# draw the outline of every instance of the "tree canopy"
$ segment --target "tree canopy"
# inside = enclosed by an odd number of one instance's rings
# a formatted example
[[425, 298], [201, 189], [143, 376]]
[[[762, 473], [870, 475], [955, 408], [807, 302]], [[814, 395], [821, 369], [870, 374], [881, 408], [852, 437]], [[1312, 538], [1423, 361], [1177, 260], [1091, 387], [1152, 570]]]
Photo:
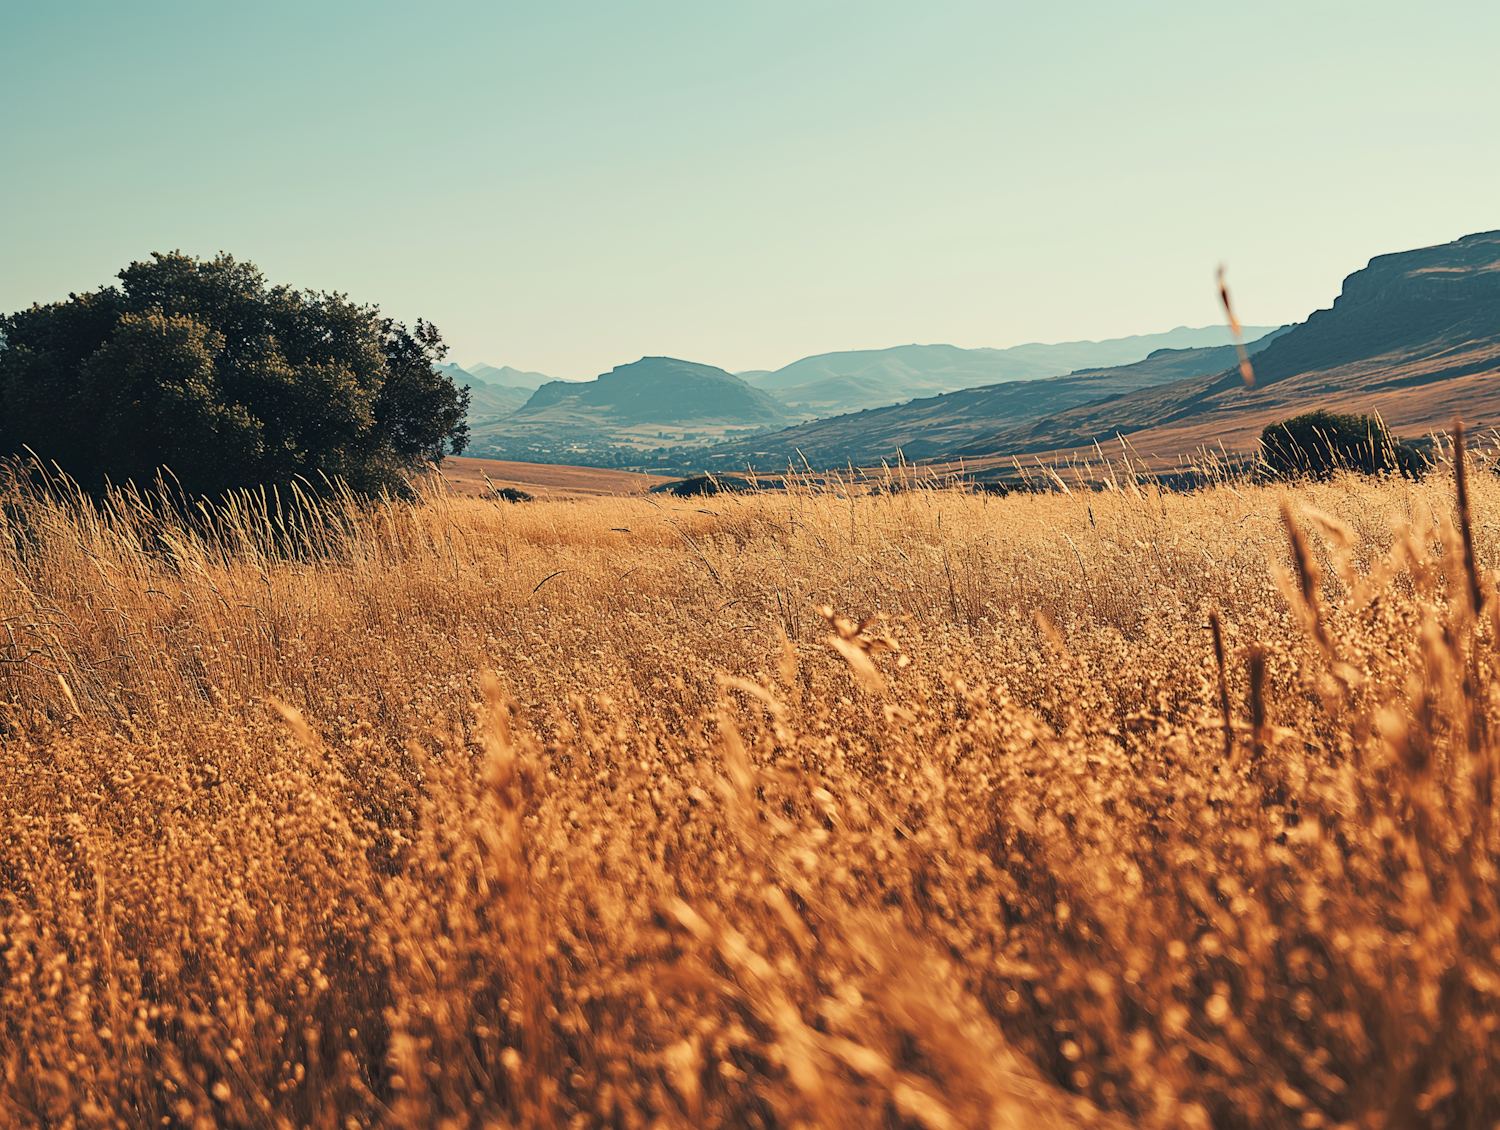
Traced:
[[1264, 427], [1261, 438], [1262, 457], [1271, 473], [1283, 478], [1322, 477], [1339, 470], [1361, 471], [1368, 474], [1389, 471], [1419, 478], [1428, 464], [1416, 448], [1397, 439], [1378, 415], [1340, 414], [1319, 410], [1303, 414]]
[[343, 296], [268, 285], [256, 266], [223, 253], [208, 261], [173, 251], [120, 270], [120, 284], [0, 317], [0, 455], [31, 450], [87, 486], [150, 480], [166, 467], [189, 492], [211, 494], [236, 487], [341, 478], [358, 491], [399, 488], [412, 470], [466, 447], [469, 392], [434, 367], [447, 351], [435, 326], [420, 319], [413, 330]]

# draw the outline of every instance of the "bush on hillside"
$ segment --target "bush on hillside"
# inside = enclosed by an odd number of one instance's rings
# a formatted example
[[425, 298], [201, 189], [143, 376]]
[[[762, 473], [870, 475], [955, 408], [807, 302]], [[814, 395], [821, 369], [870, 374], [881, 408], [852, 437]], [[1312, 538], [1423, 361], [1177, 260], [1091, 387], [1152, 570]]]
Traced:
[[723, 493], [743, 493], [753, 489], [750, 483], [744, 479], [736, 476], [722, 476], [705, 474], [676, 481], [651, 488], [651, 493], [668, 493], [679, 498], [709, 496]]
[[1416, 448], [1397, 439], [1378, 415], [1328, 413], [1320, 410], [1303, 414], [1266, 426], [1261, 435], [1262, 460], [1274, 476], [1282, 478], [1324, 477], [1341, 469], [1366, 473], [1394, 472], [1416, 479], [1427, 469], [1428, 463]]
[[207, 261], [176, 252], [133, 263], [119, 273], [120, 284], [0, 317], [0, 455], [34, 452], [94, 490], [109, 482], [148, 482], [166, 468], [189, 493], [212, 494], [238, 487], [340, 478], [360, 492], [403, 488], [407, 473], [466, 446], [468, 394], [433, 366], [447, 352], [435, 327], [421, 320], [413, 330], [341, 295], [267, 286], [257, 267], [224, 254]]

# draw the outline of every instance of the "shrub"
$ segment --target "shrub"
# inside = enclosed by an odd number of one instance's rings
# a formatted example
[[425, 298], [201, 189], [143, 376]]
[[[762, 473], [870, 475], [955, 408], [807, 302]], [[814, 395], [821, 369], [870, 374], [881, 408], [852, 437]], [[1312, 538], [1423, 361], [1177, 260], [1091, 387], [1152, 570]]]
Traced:
[[1317, 410], [1266, 426], [1261, 435], [1262, 459], [1273, 475], [1280, 478], [1325, 477], [1337, 470], [1351, 470], [1369, 474], [1392, 471], [1416, 479], [1427, 468], [1427, 462], [1416, 448], [1397, 439], [1378, 415], [1340, 414]]
[[722, 493], [742, 493], [751, 489], [750, 484], [740, 477], [709, 475], [705, 474], [684, 479], [652, 488], [653, 493], [668, 493], [680, 498], [710, 496]]

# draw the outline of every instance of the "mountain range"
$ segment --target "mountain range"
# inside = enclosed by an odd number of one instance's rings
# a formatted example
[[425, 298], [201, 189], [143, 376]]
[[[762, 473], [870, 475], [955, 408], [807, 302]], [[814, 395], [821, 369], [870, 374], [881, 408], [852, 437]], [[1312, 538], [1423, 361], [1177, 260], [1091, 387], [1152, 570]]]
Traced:
[[[1379, 412], [1398, 435], [1413, 437], [1463, 417], [1472, 429], [1500, 423], [1500, 234], [1488, 231], [1432, 247], [1376, 257], [1348, 277], [1331, 307], [1252, 341], [1255, 387], [1246, 388], [1223, 330], [1185, 331], [1104, 342], [972, 351], [939, 344], [819, 355], [772, 372], [730, 373], [712, 366], [664, 357], [644, 358], [588, 382], [541, 383], [523, 404], [480, 420], [476, 383], [473, 454], [539, 461], [605, 460], [605, 466], [645, 465], [644, 453], [694, 466], [772, 470], [805, 459], [813, 466], [871, 465], [896, 458], [964, 461], [971, 469], [1001, 468], [1015, 457], [1077, 453], [1126, 435], [1137, 449], [1171, 457], [1208, 445], [1251, 452], [1264, 425], [1304, 411]], [[525, 389], [487, 384], [485, 396], [517, 398]], [[862, 402], [861, 410], [828, 415], [829, 406]], [[510, 381], [535, 380], [540, 374], [517, 374]], [[920, 392], [947, 383], [966, 387]]]
[[[1000, 382], [1033, 380], [1088, 369], [1126, 365], [1143, 359], [1158, 349], [1192, 349], [1231, 344], [1226, 326], [1197, 328], [1179, 327], [1169, 332], [1098, 341], [1079, 341], [1055, 344], [1030, 343], [1003, 349], [965, 349], [947, 345], [908, 345], [885, 349], [830, 353], [804, 358], [773, 372], [741, 373], [742, 377], [796, 409], [820, 418]], [[1270, 331], [1272, 327], [1245, 327], [1245, 337], [1252, 341]]]
[[453, 376], [458, 384], [479, 382], [488, 386], [532, 391], [555, 379], [540, 373], [520, 371], [508, 366], [496, 367], [480, 362], [462, 368], [455, 364], [440, 366], [441, 370]]
[[471, 453], [529, 461], [576, 461], [581, 455], [595, 459], [610, 452], [610, 465], [619, 465], [624, 455], [658, 447], [665, 438], [679, 444], [704, 445], [742, 434], [781, 428], [802, 418], [766, 393], [718, 367], [665, 357], [647, 357], [631, 364], [618, 366], [590, 382], [551, 381], [537, 388], [520, 407], [502, 416], [478, 421], [471, 410]]
[[553, 379], [543, 374], [519, 371], [508, 366], [498, 368], [479, 362], [463, 368], [455, 364], [439, 365], [439, 370], [452, 378], [459, 387], [468, 386], [472, 392], [468, 420], [471, 428], [485, 425], [514, 412], [525, 404], [534, 390]]
[[[1228, 348], [1226, 328], [1179, 328], [1170, 332], [1103, 341], [1024, 345], [1005, 349], [964, 349], [948, 345], [906, 345], [887, 349], [829, 353], [803, 359], [779, 370], [732, 374], [716, 367], [670, 358], [649, 358], [615, 369], [592, 382], [559, 382], [540, 374], [481, 364], [443, 367], [457, 382], [471, 387], [471, 453], [521, 459], [575, 458], [613, 448], [642, 449], [666, 440], [688, 447], [719, 443], [740, 433], [780, 428], [817, 418], [889, 405], [949, 390], [994, 384], [1022, 384], [1090, 362], [1122, 364], [1165, 349], [1196, 353]], [[1185, 372], [1181, 359], [1147, 369], [1120, 388], [1171, 379]], [[1016, 419], [1079, 402], [1081, 393], [1040, 400]], [[1029, 405], [1034, 399], [1022, 396], [1011, 400]], [[1247, 331], [1252, 338], [1264, 331], [1256, 326]], [[1076, 389], [1094, 389], [1087, 380]]]
[[1365, 268], [1348, 276], [1333, 306], [1251, 344], [1256, 385], [1245, 387], [1233, 348], [1157, 352], [1137, 364], [1018, 384], [998, 384], [808, 423], [771, 435], [714, 448], [714, 465], [726, 468], [752, 463], [767, 470], [805, 459], [814, 466], [869, 465], [894, 458], [961, 460], [971, 469], [1002, 468], [1016, 456], [1090, 455], [1093, 445], [1128, 435], [1135, 450], [1170, 458], [1221, 444], [1230, 451], [1253, 451], [1263, 426], [1305, 411], [1379, 412], [1398, 435], [1412, 437], [1447, 427], [1461, 415], [1472, 430], [1500, 423], [1500, 232], [1489, 231], [1434, 247], [1375, 257]]
[[[711, 455], [724, 466], [752, 462], [767, 470], [805, 459], [820, 467], [876, 462], [882, 459], [925, 459], [968, 447], [996, 430], [997, 423], [1016, 424], [1039, 419], [1078, 405], [1113, 401], [1128, 393], [1222, 371], [1238, 359], [1232, 344], [1196, 349], [1159, 349], [1132, 365], [1080, 370], [1065, 376], [1000, 383], [810, 422], [773, 434], [714, 448]], [[1253, 356], [1265, 349], [1290, 327], [1267, 334], [1247, 347]]]
[[[999, 382], [1030, 380], [1086, 369], [1130, 364], [1161, 348], [1183, 349], [1227, 345], [1231, 339], [1225, 326], [1196, 328], [1180, 327], [1169, 332], [1097, 341], [1078, 341], [1055, 344], [1031, 343], [1003, 349], [966, 349], [948, 345], [907, 345], [883, 349], [835, 352], [806, 357], [774, 371], [762, 370], [733, 374], [790, 408], [792, 420], [826, 417]], [[458, 384], [472, 387], [471, 426], [521, 408], [527, 398], [519, 393], [534, 391], [554, 379], [543, 374], [479, 363], [441, 366]], [[1270, 327], [1245, 327], [1245, 338], [1252, 341], [1270, 331]]]

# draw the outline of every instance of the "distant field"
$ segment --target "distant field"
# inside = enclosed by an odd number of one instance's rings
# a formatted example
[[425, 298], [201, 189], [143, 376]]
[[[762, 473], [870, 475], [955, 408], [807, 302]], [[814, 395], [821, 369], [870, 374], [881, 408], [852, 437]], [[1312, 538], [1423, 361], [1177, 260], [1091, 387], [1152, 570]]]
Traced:
[[445, 460], [439, 473], [453, 491], [463, 496], [482, 497], [491, 491], [485, 476], [498, 488], [514, 487], [534, 496], [559, 498], [640, 493], [672, 479], [664, 477], [610, 469], [529, 463], [461, 457], [451, 457]]
[[1491, 1128], [1500, 1117], [1500, 613], [1500, 481], [1475, 474], [1471, 560], [1447, 468], [1425, 482], [1358, 479], [1165, 495], [1125, 474], [1106, 492], [995, 497], [940, 490], [791, 489], [674, 506], [658, 496], [568, 497], [638, 484], [640, 476], [507, 464], [506, 480], [559, 498], [504, 506], [444, 490], [418, 501], [310, 503], [268, 515], [254, 495], [223, 511], [180, 513], [126, 497], [107, 507], [0, 485], [0, 1125], [22, 1127], [786, 1128]]

